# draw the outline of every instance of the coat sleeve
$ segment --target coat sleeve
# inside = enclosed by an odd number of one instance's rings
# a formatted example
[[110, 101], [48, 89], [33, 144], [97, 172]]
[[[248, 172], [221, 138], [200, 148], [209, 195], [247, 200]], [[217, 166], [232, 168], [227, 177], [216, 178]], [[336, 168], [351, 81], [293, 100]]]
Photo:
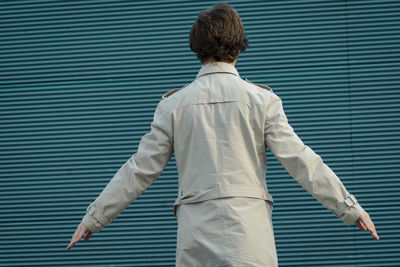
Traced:
[[158, 177], [168, 162], [173, 152], [172, 135], [170, 123], [167, 113], [161, 109], [161, 101], [155, 112], [153, 121], [151, 125], [151, 131], [143, 136], [141, 140], [137, 151], [117, 172], [94, 202], [90, 204], [82, 221], [86, 228], [93, 232], [97, 232], [107, 225], [119, 215], [130, 203], [141, 195]]
[[330, 210], [347, 225], [350, 225], [357, 220], [363, 211], [354, 196], [349, 194], [342, 183], [332, 170], [323, 162], [320, 156], [315, 153], [312, 149], [305, 145], [295, 133], [293, 129], [289, 124], [286, 116], [284, 112], [280, 98], [274, 94], [271, 94], [272, 99], [267, 109], [265, 128], [265, 139], [266, 147], [269, 148], [274, 155], [296, 181], [299, 183], [323, 205]]

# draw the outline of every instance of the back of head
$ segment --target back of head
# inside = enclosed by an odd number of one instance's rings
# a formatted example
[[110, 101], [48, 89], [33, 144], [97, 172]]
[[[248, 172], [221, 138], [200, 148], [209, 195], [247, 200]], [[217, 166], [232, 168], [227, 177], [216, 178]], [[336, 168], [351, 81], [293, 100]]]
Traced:
[[242, 22], [238, 14], [233, 7], [228, 4], [221, 3], [215, 5], [209, 10], [202, 11], [192, 27], [190, 34], [190, 48], [195, 52], [203, 64], [209, 61], [221, 61], [230, 63], [236, 60], [240, 51], [244, 51], [248, 45]]

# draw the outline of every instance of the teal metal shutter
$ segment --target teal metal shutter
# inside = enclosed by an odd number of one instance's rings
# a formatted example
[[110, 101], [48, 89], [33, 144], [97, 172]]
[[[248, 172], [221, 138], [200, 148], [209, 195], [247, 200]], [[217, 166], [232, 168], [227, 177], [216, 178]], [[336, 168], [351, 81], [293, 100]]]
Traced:
[[[175, 266], [176, 221], [171, 212], [177, 189], [177, 174], [173, 157], [157, 181], [113, 222], [102, 231], [94, 234], [89, 242], [80, 241], [70, 252], [65, 249], [88, 204], [94, 200], [118, 169], [136, 150], [141, 137], [149, 130], [154, 110], [163, 93], [171, 89], [181, 87], [196, 76], [200, 64], [188, 46], [189, 31], [200, 10], [212, 7], [212, 1], [1, 1], [0, 9], [0, 266]], [[275, 200], [273, 219], [280, 266], [397, 266], [400, 261], [400, 232], [396, 223], [400, 218], [400, 184], [399, 179], [400, 81], [400, 1], [230, 1], [242, 17], [249, 40], [249, 49], [241, 54], [237, 67], [242, 77], [271, 86], [282, 99], [290, 122], [303, 141], [320, 154], [369, 213], [376, 224], [381, 240], [377, 242], [354, 226], [346, 227], [299, 186], [268, 152], [267, 184]]]

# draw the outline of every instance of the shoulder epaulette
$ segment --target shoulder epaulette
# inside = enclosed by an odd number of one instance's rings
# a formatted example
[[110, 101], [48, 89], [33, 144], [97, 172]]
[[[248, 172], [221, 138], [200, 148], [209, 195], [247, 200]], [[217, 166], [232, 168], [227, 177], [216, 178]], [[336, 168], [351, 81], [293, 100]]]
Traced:
[[162, 96], [162, 99], [165, 99], [177, 92], [186, 87], [188, 84], [185, 85], [185, 86], [179, 89], [173, 89], [169, 91]]
[[173, 94], [179, 91], [181, 89], [173, 89], [169, 91], [162, 96], [162, 99], [166, 99], [167, 98]]
[[247, 79], [246, 80], [247, 82], [255, 85], [264, 89], [266, 89], [271, 92], [273, 92], [273, 90], [268, 86], [260, 84], [254, 83], [250, 81]]

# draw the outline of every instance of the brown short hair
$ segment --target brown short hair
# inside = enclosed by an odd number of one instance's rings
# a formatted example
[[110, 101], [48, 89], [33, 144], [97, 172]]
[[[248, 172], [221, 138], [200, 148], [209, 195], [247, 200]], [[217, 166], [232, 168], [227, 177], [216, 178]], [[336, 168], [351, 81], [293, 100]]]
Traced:
[[238, 14], [234, 8], [228, 4], [220, 3], [215, 5], [209, 10], [202, 11], [192, 27], [190, 34], [190, 48], [196, 53], [198, 58], [204, 63], [210, 60], [229, 62], [234, 62], [237, 58], [240, 51], [244, 51], [248, 45], [248, 40], [244, 32], [244, 28], [241, 20]]

